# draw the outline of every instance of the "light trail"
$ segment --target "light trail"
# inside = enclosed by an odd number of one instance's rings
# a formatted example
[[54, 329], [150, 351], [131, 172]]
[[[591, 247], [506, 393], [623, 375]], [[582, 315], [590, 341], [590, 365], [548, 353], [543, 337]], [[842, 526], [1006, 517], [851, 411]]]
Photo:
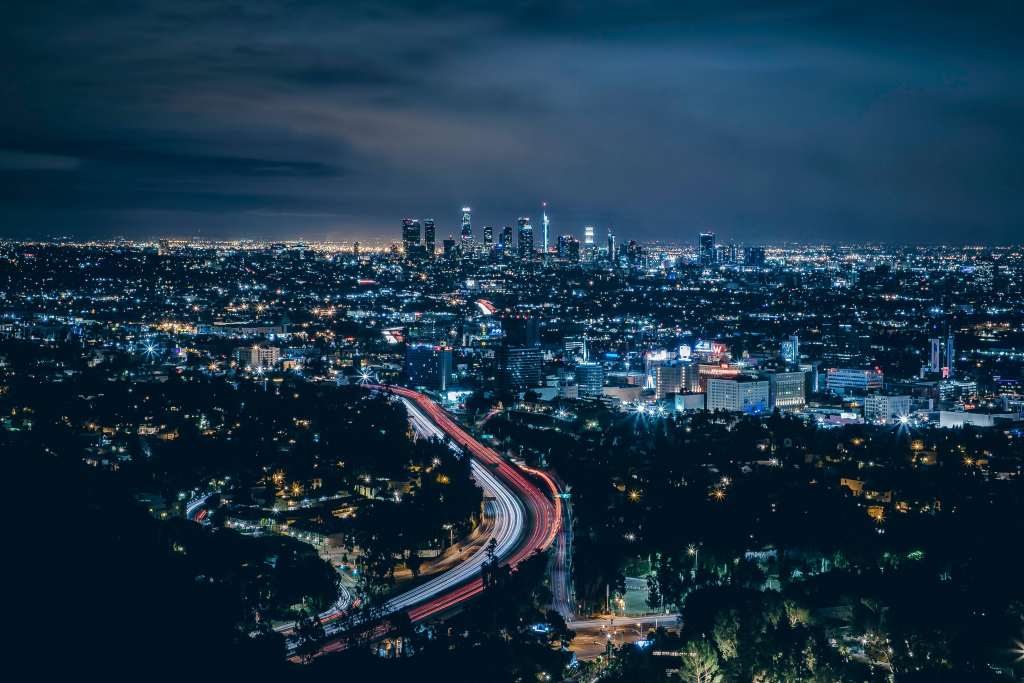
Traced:
[[[485, 446], [467, 433], [438, 406], [423, 394], [401, 387], [374, 385], [365, 385], [371, 389], [393, 394], [403, 400], [414, 428], [422, 435], [450, 439], [454, 447], [471, 456], [471, 467], [474, 478], [488, 494], [494, 498], [496, 511], [492, 536], [496, 541], [495, 555], [513, 568], [536, 552], [549, 548], [558, 533], [561, 509], [556, 486], [546, 473], [528, 468], [529, 474], [540, 477], [555, 495], [552, 499], [492, 449]], [[435, 578], [388, 601], [384, 611], [391, 613], [407, 609], [412, 622], [422, 621], [451, 608], [481, 592], [483, 585], [479, 570], [487, 559], [486, 546], [456, 567]], [[345, 642], [335, 641], [324, 646], [321, 650], [326, 652], [344, 649]], [[330, 623], [324, 627], [330, 636], [342, 629]]]
[[186, 518], [193, 521], [197, 521], [196, 516], [199, 510], [205, 505], [209, 498], [213, 496], [215, 492], [206, 492], [200, 494], [188, 502], [185, 508]]

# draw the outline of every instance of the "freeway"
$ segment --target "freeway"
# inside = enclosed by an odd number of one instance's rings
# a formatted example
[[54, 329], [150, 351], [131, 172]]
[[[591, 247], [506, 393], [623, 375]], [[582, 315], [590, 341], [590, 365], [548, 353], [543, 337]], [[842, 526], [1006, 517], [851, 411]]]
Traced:
[[[426, 396], [403, 387], [367, 385], [367, 388], [395, 395], [404, 403], [412, 426], [421, 437], [448, 439], [453, 450], [471, 456], [471, 474], [493, 503], [493, 519], [487, 543], [455, 567], [389, 600], [382, 611], [386, 614], [407, 610], [413, 622], [422, 621], [453, 607], [483, 591], [481, 567], [487, 559], [486, 545], [493, 539], [495, 557], [513, 567], [537, 552], [549, 548], [559, 535], [561, 508], [557, 485], [545, 472], [522, 467], [528, 474], [542, 481], [547, 493], [507, 462], [494, 450], [482, 444], [462, 429], [445, 412]], [[352, 595], [344, 587], [338, 601], [319, 616], [328, 635], [332, 637], [348, 626], [342, 618], [352, 603]], [[211, 494], [203, 494], [188, 502], [186, 509], [187, 518], [196, 519]], [[323, 647], [323, 651], [344, 649], [344, 641], [333, 641]], [[278, 625], [277, 631], [288, 632], [295, 628], [293, 623]]]
[[[567, 498], [563, 508], [562, 522], [555, 543], [555, 552], [551, 569], [552, 603], [553, 608], [568, 622], [575, 620], [575, 614], [572, 583], [571, 554], [572, 532], [571, 506]], [[565, 487], [559, 486], [560, 491]]]
[[[495, 523], [491, 532], [496, 542], [495, 554], [502, 561], [513, 567], [537, 552], [549, 548], [558, 534], [561, 511], [561, 503], [554, 483], [544, 472], [529, 470], [530, 474], [542, 480], [551, 497], [493, 450], [485, 446], [467, 433], [438, 406], [423, 394], [402, 387], [373, 385], [365, 385], [370, 389], [395, 395], [404, 402], [415, 430], [423, 436], [448, 437], [453, 447], [470, 456], [473, 476], [495, 503]], [[407, 610], [412, 622], [423, 621], [455, 606], [483, 591], [480, 568], [487, 555], [482, 549], [452, 569], [390, 600], [385, 608], [387, 612]], [[322, 650], [329, 651], [345, 648], [344, 642], [335, 641], [326, 645]], [[326, 628], [329, 635], [337, 632], [329, 624]]]
[[[478, 460], [473, 459], [471, 463], [472, 475], [488, 496], [494, 499], [494, 523], [490, 538], [496, 542], [495, 555], [500, 559], [506, 558], [515, 547], [527, 524], [526, 512], [521, 502], [506, 485]], [[455, 587], [479, 574], [482, 565], [487, 559], [485, 548], [481, 548], [466, 560], [447, 572], [389, 601], [386, 606], [386, 612], [397, 612], [417, 604], [444, 591]], [[444, 432], [427, 418], [412, 400], [402, 397], [414, 428], [419, 434], [432, 438], [444, 438]]]

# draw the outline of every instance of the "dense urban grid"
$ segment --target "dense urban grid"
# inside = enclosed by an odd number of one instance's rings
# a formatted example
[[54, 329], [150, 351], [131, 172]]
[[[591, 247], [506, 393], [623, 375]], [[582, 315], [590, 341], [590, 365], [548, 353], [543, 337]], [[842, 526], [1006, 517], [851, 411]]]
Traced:
[[440, 219], [396, 219], [395, 244], [62, 240], [0, 243], [0, 438], [17, 498], [18, 554], [39, 558], [25, 624], [42, 642], [38, 656], [60, 648], [70, 666], [205, 675], [473, 681], [1013, 681], [1024, 676], [1024, 592], [1019, 555], [1024, 521], [1024, 247], [738, 244], [705, 230], [674, 243], [641, 243], [610, 227], [562, 225], [545, 204], [535, 216], [479, 227], [469, 207]]

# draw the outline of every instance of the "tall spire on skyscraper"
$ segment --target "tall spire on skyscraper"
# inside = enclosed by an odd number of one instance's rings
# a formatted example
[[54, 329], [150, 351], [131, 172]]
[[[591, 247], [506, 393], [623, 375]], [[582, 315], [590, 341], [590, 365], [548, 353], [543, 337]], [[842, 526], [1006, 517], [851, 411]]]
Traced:
[[542, 213], [543, 235], [543, 257], [544, 262], [547, 262], [549, 249], [549, 218], [546, 211], [547, 207], [547, 201], [542, 202]]

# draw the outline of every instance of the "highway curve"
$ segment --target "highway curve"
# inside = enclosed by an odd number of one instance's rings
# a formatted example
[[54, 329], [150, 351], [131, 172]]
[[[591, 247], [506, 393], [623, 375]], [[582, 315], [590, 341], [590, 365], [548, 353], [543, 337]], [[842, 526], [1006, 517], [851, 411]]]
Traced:
[[[494, 500], [496, 513], [494, 537], [497, 542], [496, 557], [513, 568], [536, 552], [550, 547], [558, 534], [562, 504], [554, 484], [545, 473], [535, 470], [530, 472], [542, 480], [546, 493], [492, 449], [482, 444], [464, 430], [428, 397], [412, 390], [396, 386], [368, 385], [366, 388], [396, 395], [405, 402], [414, 427], [422, 434], [447, 437], [464, 453], [471, 457], [473, 476]], [[407, 609], [412, 622], [422, 621], [453, 607], [483, 591], [480, 566], [486, 559], [486, 551], [482, 548], [456, 567], [390, 600], [387, 605], [388, 613]], [[335, 641], [326, 645], [324, 651], [343, 649], [344, 643]]]

